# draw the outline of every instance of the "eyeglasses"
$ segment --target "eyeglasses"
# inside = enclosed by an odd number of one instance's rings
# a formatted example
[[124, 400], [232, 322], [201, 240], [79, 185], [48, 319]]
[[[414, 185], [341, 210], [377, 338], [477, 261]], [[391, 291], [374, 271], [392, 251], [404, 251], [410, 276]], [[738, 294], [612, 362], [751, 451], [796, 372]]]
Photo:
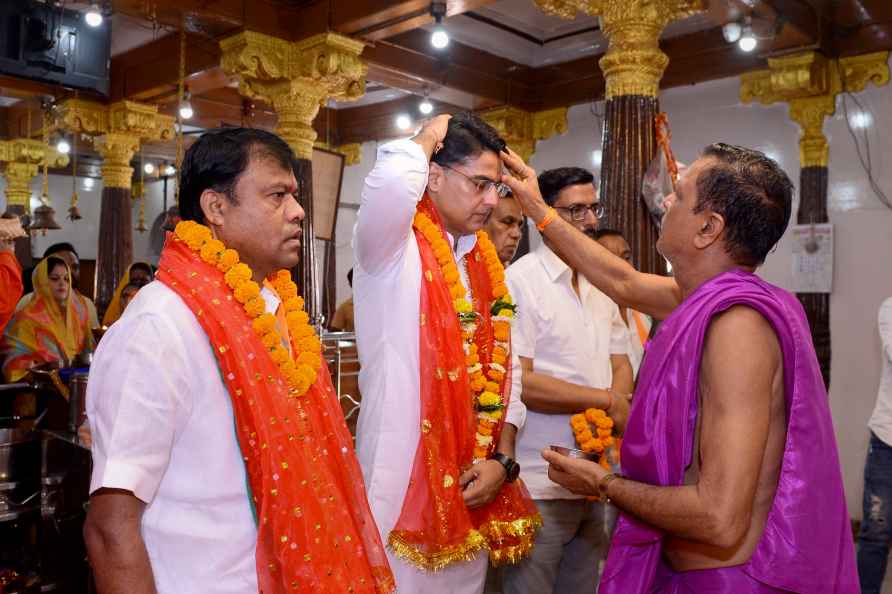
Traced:
[[488, 179], [473, 178], [458, 170], [446, 165], [441, 165], [442, 168], [458, 173], [473, 184], [478, 194], [483, 195], [494, 189], [496, 193], [500, 198], [504, 197], [510, 192], [510, 188], [503, 183]]
[[553, 207], [557, 210], [567, 211], [570, 215], [571, 219], [575, 221], [581, 221], [585, 220], [586, 214], [590, 210], [596, 218], [600, 219], [604, 217], [605, 213], [605, 207], [600, 202], [588, 205], [578, 204], [571, 207]]

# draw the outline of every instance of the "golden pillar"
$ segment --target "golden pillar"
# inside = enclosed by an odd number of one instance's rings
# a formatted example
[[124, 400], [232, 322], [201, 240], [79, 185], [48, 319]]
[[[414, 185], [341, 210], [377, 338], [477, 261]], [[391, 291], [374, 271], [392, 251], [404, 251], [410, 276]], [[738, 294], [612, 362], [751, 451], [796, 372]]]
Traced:
[[292, 42], [250, 31], [245, 31], [221, 41], [221, 65], [226, 74], [238, 76], [240, 93], [246, 97], [260, 99], [272, 105], [278, 116], [277, 132], [293, 149], [297, 157], [296, 175], [302, 204], [306, 213], [303, 228], [302, 258], [296, 276], [307, 305], [307, 311], [314, 323], [321, 324], [321, 313], [316, 272], [315, 235], [313, 229], [312, 186], [312, 150], [317, 137], [313, 122], [321, 107], [328, 99], [355, 100], [364, 94], [367, 68], [360, 58], [364, 43], [332, 33], [320, 34], [300, 41]]
[[[6, 212], [16, 216], [30, 213], [31, 183], [45, 164], [51, 167], [65, 167], [68, 162], [68, 156], [59, 153], [41, 140], [20, 138], [0, 142], [0, 163], [3, 167], [2, 174], [6, 183], [5, 194], [7, 203]], [[23, 267], [31, 266], [30, 236], [16, 241], [16, 255]]]
[[141, 142], [170, 139], [174, 137], [174, 117], [158, 114], [157, 106], [125, 101], [108, 105], [73, 98], [62, 104], [60, 126], [70, 131], [91, 135], [96, 150], [103, 158], [101, 169], [103, 184], [95, 284], [96, 304], [101, 316], [110, 301], [118, 282], [133, 259], [131, 204], [131, 183], [133, 170], [130, 164]]
[[[769, 69], [743, 74], [740, 95], [742, 101], [746, 103], [756, 100], [763, 104], [787, 101], [791, 119], [800, 125], [800, 201], [797, 217], [798, 224], [815, 224], [828, 222], [827, 202], [829, 145], [823, 130], [824, 119], [834, 114], [837, 95], [841, 92], [861, 92], [869, 81], [879, 86], [889, 83], [888, 52], [880, 52], [836, 60], [829, 59], [816, 52], [807, 52], [778, 58], [769, 58]], [[824, 293], [800, 293], [798, 296], [808, 316], [814, 343], [826, 385], [830, 385], [831, 342], [830, 331], [829, 295]]]
[[609, 40], [608, 50], [599, 62], [606, 81], [605, 121], [602, 140], [601, 197], [607, 207], [608, 225], [622, 232], [628, 241], [639, 269], [648, 272], [665, 273], [665, 262], [656, 252], [657, 230], [652, 223], [647, 209], [640, 197], [643, 174], [656, 153], [654, 119], [659, 110], [657, 95], [661, 78], [669, 60], [659, 47], [659, 38], [666, 24], [688, 16], [704, 8], [702, 0], [533, 0], [545, 12], [572, 19], [579, 12], [600, 16], [601, 30]]

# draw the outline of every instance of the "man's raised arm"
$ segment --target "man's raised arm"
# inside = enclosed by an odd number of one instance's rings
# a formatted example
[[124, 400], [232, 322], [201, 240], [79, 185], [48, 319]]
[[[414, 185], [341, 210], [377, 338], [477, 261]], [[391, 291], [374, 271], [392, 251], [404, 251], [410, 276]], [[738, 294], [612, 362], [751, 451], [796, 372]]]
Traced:
[[450, 116], [442, 115], [430, 121], [414, 138], [387, 143], [379, 148], [376, 164], [365, 180], [362, 192], [360, 209], [354, 237], [355, 259], [366, 273], [375, 274], [386, 268], [398, 259], [404, 250], [409, 236], [417, 204], [426, 188], [430, 158], [445, 135]]
[[[560, 217], [554, 217], [543, 232], [556, 250], [562, 255], [571, 268], [575, 269], [622, 307], [630, 307], [659, 319], [665, 319], [682, 300], [681, 291], [673, 278], [638, 272], [628, 263], [585, 235]], [[509, 186], [526, 214], [537, 224], [542, 222], [550, 210], [541, 196], [535, 171], [524, 163], [516, 154], [510, 151], [501, 155], [504, 163], [511, 173], [503, 176], [503, 182]]]

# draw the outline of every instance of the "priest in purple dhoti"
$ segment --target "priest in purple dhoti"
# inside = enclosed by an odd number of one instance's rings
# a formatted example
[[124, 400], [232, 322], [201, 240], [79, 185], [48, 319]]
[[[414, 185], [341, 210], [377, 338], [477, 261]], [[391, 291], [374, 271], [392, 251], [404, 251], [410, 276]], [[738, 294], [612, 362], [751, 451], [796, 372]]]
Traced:
[[513, 154], [502, 154], [509, 171], [504, 179], [522, 206], [566, 262], [618, 303], [663, 320], [645, 353], [621, 449], [621, 474], [606, 470], [596, 463], [543, 450], [551, 479], [574, 492], [607, 498], [622, 511], [600, 582], [599, 594], [761, 594], [766, 593], [855, 594], [859, 591], [853, 545], [829, 403], [804, 310], [794, 295], [762, 280], [755, 272], [786, 230], [791, 215], [793, 184], [776, 163], [758, 151], [722, 144], [709, 145], [668, 195], [657, 249], [672, 265], [674, 278], [640, 273], [556, 216], [540, 198], [535, 172]]

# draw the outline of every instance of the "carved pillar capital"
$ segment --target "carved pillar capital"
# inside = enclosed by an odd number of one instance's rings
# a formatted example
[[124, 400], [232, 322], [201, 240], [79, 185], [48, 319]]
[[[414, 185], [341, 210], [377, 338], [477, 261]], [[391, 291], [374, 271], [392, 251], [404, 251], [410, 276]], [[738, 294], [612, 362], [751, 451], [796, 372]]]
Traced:
[[533, 0], [544, 12], [567, 18], [574, 18], [578, 12], [599, 16], [602, 30], [609, 41], [608, 51], [599, 62], [606, 81], [606, 98], [629, 95], [636, 95], [656, 97], [661, 78], [669, 60], [659, 47], [659, 38], [666, 25], [675, 20], [686, 17], [703, 9], [703, 0]]
[[532, 113], [510, 106], [505, 106], [484, 111], [480, 113], [481, 118], [495, 128], [513, 151], [527, 162], [534, 155], [536, 142], [567, 131], [567, 107]]
[[742, 74], [740, 96], [744, 103], [756, 100], [765, 105], [777, 102], [787, 102], [790, 107], [790, 117], [800, 125], [800, 166], [805, 167], [817, 166], [827, 167], [829, 159], [829, 146], [823, 131], [824, 117], [834, 114], [837, 94], [843, 91], [862, 91], [869, 81], [879, 86], [889, 83], [888, 52], [879, 52], [838, 60], [831, 60], [816, 52], [807, 52], [768, 60], [770, 69]]
[[6, 191], [7, 203], [11, 205], [23, 205], [26, 213], [30, 211], [30, 185], [33, 178], [38, 175], [40, 168], [46, 165], [50, 167], [65, 167], [68, 163], [68, 156], [60, 153], [40, 140], [21, 138], [0, 141], [0, 162], [3, 166], [3, 174], [7, 183]]
[[277, 131], [293, 149], [299, 158], [311, 159], [316, 135], [312, 122], [327, 99], [354, 100], [364, 95], [367, 67], [359, 58], [364, 46], [361, 42], [332, 33], [320, 34], [295, 43], [251, 31], [245, 31], [220, 41], [222, 52], [221, 65], [227, 74], [240, 77], [239, 90], [242, 95], [263, 100], [271, 104], [279, 116]]

